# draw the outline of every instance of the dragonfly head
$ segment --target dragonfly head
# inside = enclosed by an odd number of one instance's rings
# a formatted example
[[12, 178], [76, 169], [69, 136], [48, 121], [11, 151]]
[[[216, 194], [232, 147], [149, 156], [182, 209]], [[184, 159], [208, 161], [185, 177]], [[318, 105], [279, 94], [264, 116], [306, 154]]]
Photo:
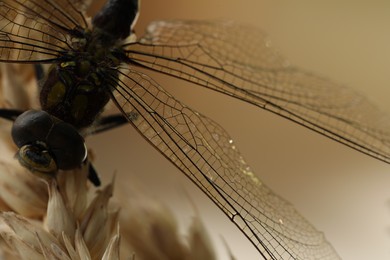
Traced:
[[86, 160], [87, 154], [87, 150], [83, 139], [74, 127], [50, 115], [44, 111], [29, 110], [20, 115], [15, 121], [12, 130], [12, 136], [15, 143], [19, 149], [16, 156], [22, 165], [34, 173], [39, 173], [39, 175], [54, 176], [58, 170], [70, 170], [79, 167]]

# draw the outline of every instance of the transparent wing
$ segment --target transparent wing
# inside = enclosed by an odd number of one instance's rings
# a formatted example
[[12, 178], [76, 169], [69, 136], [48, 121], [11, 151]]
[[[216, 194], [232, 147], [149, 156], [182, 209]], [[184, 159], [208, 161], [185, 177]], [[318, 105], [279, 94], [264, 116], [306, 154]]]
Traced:
[[233, 141], [225, 130], [213, 121], [191, 109], [178, 101], [147, 76], [141, 73], [129, 69], [123, 74], [118, 85], [113, 78], [111, 87], [114, 91], [114, 101], [133, 126], [158, 150], [175, 165], [211, 199], [239, 228], [254, 244], [265, 259], [338, 259], [337, 255], [331, 246], [325, 239], [322, 233], [318, 231], [295, 210], [292, 205], [272, 192], [267, 186], [258, 179], [239, 152]]
[[48, 61], [55, 60], [63, 51], [72, 49], [71, 38], [77, 34], [81, 28], [86, 28], [87, 24], [82, 13], [79, 8], [84, 8], [81, 0], [67, 0], [63, 1], [45, 0], [5, 0], [0, 2], [0, 61], [5, 62], [17, 62]]
[[228, 95], [250, 103], [284, 117], [362, 152], [389, 163], [390, 159], [390, 120], [363, 97], [349, 89], [300, 69], [293, 67], [270, 46], [270, 42], [262, 32], [256, 29], [235, 24], [231, 22], [177, 21], [161, 21], [152, 23], [148, 28], [146, 35], [138, 43], [125, 45], [128, 56], [133, 64], [164, 73]]

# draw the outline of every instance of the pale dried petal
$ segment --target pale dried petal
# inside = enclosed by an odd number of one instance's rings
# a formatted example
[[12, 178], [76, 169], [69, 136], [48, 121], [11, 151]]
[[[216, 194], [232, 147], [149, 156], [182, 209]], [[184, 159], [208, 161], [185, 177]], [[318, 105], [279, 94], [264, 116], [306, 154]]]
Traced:
[[117, 234], [113, 237], [111, 239], [103, 255], [102, 260], [119, 260], [120, 258], [120, 239], [119, 230], [119, 226], [118, 224], [117, 230]]
[[126, 210], [129, 210], [122, 217], [122, 230], [126, 231], [121, 233], [133, 249], [135, 253], [136, 259], [165, 259], [169, 260], [176, 259], [187, 259], [188, 255], [188, 250], [182, 242], [178, 232], [178, 228], [175, 220], [170, 211], [165, 207], [143, 199], [137, 201], [133, 201], [127, 205]]
[[80, 231], [79, 228], [76, 232], [75, 238], [75, 242], [76, 250], [78, 253], [81, 259], [86, 260], [92, 259], [88, 248], [83, 237], [82, 236]]
[[67, 235], [63, 232], [62, 235], [63, 241], [69, 255], [72, 260], [81, 260], [78, 254], [77, 254], [76, 250], [72, 244], [72, 243]]
[[13, 249], [12, 251], [11, 249], [7, 243], [0, 234], [0, 259], [13, 260], [20, 260], [20, 257], [15, 254], [16, 253]]
[[43, 260], [42, 259], [43, 256], [41, 252], [36, 250], [34, 247], [22, 240], [17, 237], [16, 237], [15, 233], [11, 232], [0, 231], [0, 233], [3, 238], [12, 249], [14, 252], [18, 260], [19, 259], [39, 260]]
[[232, 260], [237, 260], [235, 256], [233, 254], [229, 246], [226, 241], [222, 238], [223, 241], [227, 252], [229, 256], [229, 259]]
[[[6, 203], [1, 197], [1, 194], [0, 196], [0, 212], [12, 211], [14, 209], [10, 209], [12, 208], [7, 204]], [[2, 259], [1, 257], [0, 259]]]
[[213, 250], [212, 244], [203, 224], [199, 217], [194, 217], [192, 224], [190, 228], [189, 240], [190, 252], [189, 260], [195, 260], [199, 259], [208, 260], [216, 260], [215, 252]]
[[[39, 226], [33, 224], [26, 219], [12, 212], [2, 212], [0, 215], [0, 221], [4, 223], [9, 227], [8, 231], [3, 225], [0, 231], [4, 239], [8, 242], [11, 247], [14, 246], [16, 251], [20, 253], [21, 256], [28, 255], [27, 251], [35, 251], [29, 253], [33, 256], [40, 253], [42, 258], [42, 250], [47, 251], [54, 245], [61, 247], [58, 243], [57, 239]], [[30, 259], [29, 257], [22, 259]]]
[[88, 165], [83, 165], [81, 168], [69, 171], [59, 171], [57, 178], [58, 185], [61, 189], [60, 190], [62, 196], [66, 202], [67, 207], [69, 208], [75, 217], [77, 219], [81, 218], [85, 211], [87, 207], [87, 201], [88, 189], [87, 185]]
[[113, 189], [113, 184], [111, 183], [105, 187], [102, 191], [99, 191], [95, 199], [91, 203], [81, 223], [80, 227], [83, 232], [83, 235], [87, 245], [90, 250], [91, 256], [96, 257], [100, 257], [103, 255], [105, 248], [113, 234], [114, 230], [112, 228], [112, 219], [117, 219], [117, 210], [112, 211], [114, 212], [109, 212], [108, 207], [108, 202], [112, 195]]
[[70, 259], [69, 259], [63, 249], [58, 246], [55, 244], [45, 245], [42, 241], [38, 235], [37, 234], [37, 239], [39, 242], [41, 246], [43, 258], [49, 260], [53, 259], [64, 260], [72, 260]]
[[45, 257], [48, 260], [54, 259], [65, 260], [71, 260], [65, 251], [64, 251], [59, 247], [57, 245], [53, 244], [52, 247], [52, 254]]
[[24, 216], [37, 218], [45, 215], [48, 197], [46, 185], [38, 178], [20, 166], [16, 160], [7, 163], [1, 160], [0, 163], [0, 198], [14, 211]]
[[58, 190], [57, 183], [54, 179], [49, 185], [49, 198], [47, 210], [47, 215], [44, 223], [47, 230], [52, 234], [58, 239], [60, 239], [64, 231], [73, 241], [76, 228], [76, 222], [74, 217], [64, 203], [63, 199], [61, 195]]
[[154, 224], [153, 221], [150, 230], [150, 238], [152, 239], [152, 243], [159, 249], [161, 253], [169, 259], [183, 259], [183, 257], [187, 255], [187, 250], [183, 246], [180, 240], [176, 223], [173, 218], [169, 217], [170, 218], [164, 218], [164, 214], [162, 219], [155, 219], [153, 216]]

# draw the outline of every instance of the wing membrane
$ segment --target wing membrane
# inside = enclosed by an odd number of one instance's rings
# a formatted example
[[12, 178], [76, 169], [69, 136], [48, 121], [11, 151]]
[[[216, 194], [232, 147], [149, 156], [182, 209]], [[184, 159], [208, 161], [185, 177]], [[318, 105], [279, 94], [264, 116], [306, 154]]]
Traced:
[[86, 7], [82, 0], [63, 0], [59, 1], [51, 0], [4, 0], [3, 2], [13, 8], [31, 16], [33, 16], [50, 24], [55, 25], [58, 29], [65, 30], [72, 30], [77, 27], [87, 28], [87, 23], [84, 17], [83, 13]]
[[286, 201], [275, 194], [264, 184], [258, 179], [239, 152], [233, 141], [225, 130], [213, 121], [184, 105], [174, 98], [146, 75], [129, 69], [126, 74], [122, 73], [122, 77], [117, 87], [114, 79], [112, 87], [115, 95], [114, 100], [122, 113], [128, 117], [129, 121], [150, 143], [175, 165], [211, 199], [240, 229], [254, 244], [265, 259], [338, 259], [337, 254], [325, 239], [322, 233], [318, 231], [309, 223]]
[[14, 1], [7, 0], [0, 2], [0, 61], [5, 62], [13, 62], [52, 61], [59, 57], [61, 52], [72, 49], [71, 42], [71, 36], [75, 36], [79, 32], [81, 27], [85, 28], [87, 25], [82, 14], [77, 8], [83, 4], [79, 1], [71, 0], [64, 1], [34, 0], [33, 1], [21, 0]]
[[128, 56], [134, 64], [180, 78], [207, 88], [212, 89], [247, 102], [282, 116], [367, 154], [389, 163], [390, 159], [390, 122], [388, 118], [364, 98], [351, 90], [305, 71], [292, 66], [271, 47], [266, 35], [255, 29], [228, 22], [161, 21], [153, 23], [149, 26], [146, 34], [137, 44], [129, 44], [125, 46]]

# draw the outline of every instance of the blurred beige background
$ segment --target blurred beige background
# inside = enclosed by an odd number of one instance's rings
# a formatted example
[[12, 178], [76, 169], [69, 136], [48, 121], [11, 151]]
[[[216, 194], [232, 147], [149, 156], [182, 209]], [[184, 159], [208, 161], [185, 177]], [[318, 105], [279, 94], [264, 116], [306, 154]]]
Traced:
[[[234, 138], [244, 156], [261, 179], [277, 193], [294, 204], [299, 211], [320, 230], [324, 231], [326, 236], [343, 258], [356, 260], [371, 259], [390, 259], [390, 166], [368, 157], [259, 109], [197, 87], [156, 75], [157, 81], [180, 100], [214, 119], [227, 129]], [[143, 0], [136, 34], [141, 35], [144, 27], [149, 21], [159, 19], [230, 19], [258, 26], [269, 34], [274, 44], [293, 63], [363, 92], [374, 102], [390, 113], [389, 101], [390, 93], [390, 2], [385, 0], [380, 1], [324, 0], [275, 1], [255, 0], [200, 0], [194, 1], [172, 0]], [[89, 139], [89, 145], [94, 149], [97, 159], [96, 166], [107, 180], [116, 171], [118, 185], [143, 187], [148, 195], [165, 201], [174, 209], [184, 225], [189, 223], [195, 212], [184, 193], [189, 192], [212, 236], [215, 244], [219, 249], [220, 259], [227, 259], [221, 237], [225, 239], [234, 255], [239, 259], [258, 259], [258, 254], [236, 228], [174, 167], [155, 151], [129, 127], [124, 128]]]

